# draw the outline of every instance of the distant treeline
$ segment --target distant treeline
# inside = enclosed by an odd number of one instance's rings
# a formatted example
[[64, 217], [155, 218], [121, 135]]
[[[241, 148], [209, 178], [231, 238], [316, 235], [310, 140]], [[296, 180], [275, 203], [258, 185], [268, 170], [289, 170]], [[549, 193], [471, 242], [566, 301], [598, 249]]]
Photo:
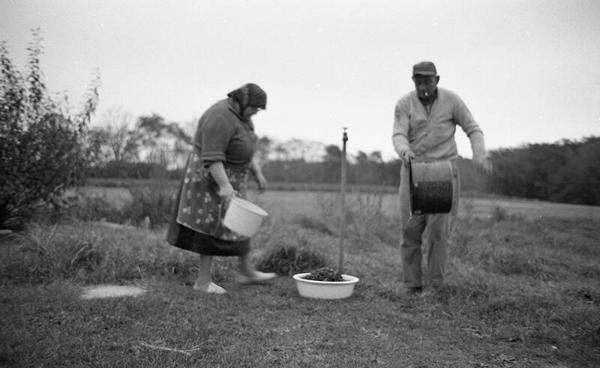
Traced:
[[[461, 191], [466, 192], [493, 193], [508, 196], [578, 204], [600, 205], [600, 137], [591, 137], [578, 141], [564, 141], [548, 144], [531, 144], [517, 148], [495, 150], [490, 152], [495, 172], [490, 176], [486, 176], [469, 160], [460, 158], [457, 163], [461, 179]], [[320, 162], [309, 162], [301, 159], [285, 160], [268, 160], [263, 165], [263, 172], [269, 181], [281, 183], [315, 183], [334, 184], [340, 181], [341, 154], [336, 156], [336, 150], [328, 146], [328, 153]], [[363, 155], [355, 157], [348, 162], [348, 184], [360, 186], [375, 186], [390, 187], [399, 185], [401, 164], [399, 160], [384, 161], [380, 159], [376, 160]], [[158, 164], [146, 163], [133, 163], [112, 161], [103, 166], [94, 168], [90, 176], [98, 178], [163, 178], [178, 179], [181, 175], [181, 169], [168, 170]]]
[[600, 137], [590, 137], [577, 142], [565, 140], [552, 144], [532, 144], [516, 149], [503, 149], [490, 152], [495, 169], [489, 188], [493, 192], [511, 196], [577, 204], [600, 205]]

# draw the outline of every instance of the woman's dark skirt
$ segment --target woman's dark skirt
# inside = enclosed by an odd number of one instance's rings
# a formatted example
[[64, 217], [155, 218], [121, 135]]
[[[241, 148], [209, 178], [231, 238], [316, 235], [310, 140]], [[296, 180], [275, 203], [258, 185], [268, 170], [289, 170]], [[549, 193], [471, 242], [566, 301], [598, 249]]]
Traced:
[[207, 234], [198, 232], [180, 224], [176, 221], [181, 194], [183, 185], [180, 185], [176, 199], [173, 212], [171, 216], [167, 237], [167, 242], [172, 245], [179, 248], [205, 255], [222, 256], [242, 256], [248, 254], [250, 250], [250, 239], [239, 241], [228, 241], [215, 238]]
[[167, 241], [172, 245], [182, 249], [206, 255], [223, 256], [242, 256], [248, 254], [250, 247], [250, 239], [235, 242], [217, 239], [207, 234], [197, 232], [173, 221], [172, 220], [167, 236]]

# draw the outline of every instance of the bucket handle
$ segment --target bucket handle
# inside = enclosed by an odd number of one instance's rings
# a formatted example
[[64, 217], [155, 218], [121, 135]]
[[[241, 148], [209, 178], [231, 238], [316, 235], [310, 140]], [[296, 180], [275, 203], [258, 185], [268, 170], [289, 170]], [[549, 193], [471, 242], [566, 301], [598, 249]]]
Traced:
[[225, 200], [221, 200], [218, 207], [218, 222], [217, 226], [221, 226], [224, 216], [223, 211], [223, 207], [228, 208], [229, 205], [232, 199], [236, 197], [241, 198], [238, 191], [234, 190], [234, 192], [231, 198]]
[[409, 212], [411, 218], [414, 215], [413, 210], [413, 196], [412, 194], [414, 185], [412, 171], [412, 158], [408, 157], [405, 164], [406, 164], [407, 169], [409, 178], [409, 189], [408, 187], [409, 193]]

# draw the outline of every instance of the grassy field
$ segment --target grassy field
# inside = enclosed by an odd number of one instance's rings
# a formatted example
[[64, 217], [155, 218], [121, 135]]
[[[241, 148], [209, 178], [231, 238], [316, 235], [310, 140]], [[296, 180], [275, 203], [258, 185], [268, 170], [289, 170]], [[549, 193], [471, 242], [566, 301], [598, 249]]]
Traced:
[[[471, 367], [595, 367], [600, 366], [600, 221], [597, 209], [566, 207], [547, 203], [471, 198], [463, 201], [452, 240], [446, 287], [439, 292], [410, 297], [402, 294], [400, 258], [394, 216], [395, 197], [381, 194], [349, 197], [349, 238], [346, 245], [346, 272], [361, 278], [351, 298], [334, 301], [305, 299], [298, 295], [290, 273], [308, 271], [299, 259], [277, 259], [288, 268], [272, 284], [244, 286], [235, 283], [236, 259], [217, 258], [212, 277], [229, 292], [222, 296], [198, 294], [190, 286], [194, 280], [196, 255], [165, 245], [164, 229], [116, 228], [100, 222], [64, 218], [58, 223], [39, 221], [22, 234], [0, 240], [1, 272], [0, 365], [19, 367]], [[253, 241], [254, 257], [258, 265], [271, 265], [280, 249], [295, 249], [300, 254], [321, 256], [334, 266], [338, 243], [335, 195], [303, 192], [272, 192], [252, 197], [272, 214]], [[86, 300], [80, 298], [85, 285], [108, 284], [138, 285], [149, 291], [142, 296]], [[128, 199], [126, 192], [117, 189], [104, 197]]]
[[[536, 219], [542, 217], [548, 217], [568, 219], [585, 218], [600, 219], [600, 206], [594, 206], [557, 203], [492, 196], [475, 196], [467, 194], [460, 202], [458, 213], [462, 217], [468, 217], [489, 218], [496, 215], [499, 211], [511, 216], [517, 216], [529, 219]], [[296, 215], [300, 214], [309, 216], [313, 215], [323, 201], [330, 201], [338, 194], [333, 191], [323, 191], [305, 190], [301, 187], [292, 190], [287, 185], [285, 188], [267, 191], [263, 194], [259, 194], [255, 191], [249, 191], [249, 199], [261, 203], [269, 213], [278, 216]], [[361, 193], [357, 191], [349, 192], [348, 197], [350, 202], [365, 201], [367, 207], [381, 201], [381, 211], [388, 216], [393, 216], [399, 211], [399, 200], [396, 192], [386, 187], [383, 191], [372, 194]], [[116, 205], [132, 200], [132, 193], [124, 187], [94, 185], [77, 190], [87, 195], [99, 196]], [[161, 185], [175, 189], [176, 185], [174, 182], [166, 182]], [[69, 195], [75, 195], [75, 191], [71, 191]]]

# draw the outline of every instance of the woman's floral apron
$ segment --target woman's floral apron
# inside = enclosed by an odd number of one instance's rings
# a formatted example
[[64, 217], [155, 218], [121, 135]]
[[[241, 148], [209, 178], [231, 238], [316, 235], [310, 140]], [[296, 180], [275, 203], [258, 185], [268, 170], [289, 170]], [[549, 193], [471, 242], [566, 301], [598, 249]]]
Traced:
[[[213, 178], [208, 168], [204, 166], [197, 153], [193, 152], [189, 155], [181, 191], [177, 214], [177, 222], [193, 230], [210, 235], [218, 239], [230, 241], [241, 241], [249, 238], [238, 234], [221, 224], [227, 208], [227, 204], [218, 194], [219, 186]], [[225, 164], [226, 173], [232, 186], [239, 196], [245, 197], [247, 186], [248, 168], [233, 168]]]

